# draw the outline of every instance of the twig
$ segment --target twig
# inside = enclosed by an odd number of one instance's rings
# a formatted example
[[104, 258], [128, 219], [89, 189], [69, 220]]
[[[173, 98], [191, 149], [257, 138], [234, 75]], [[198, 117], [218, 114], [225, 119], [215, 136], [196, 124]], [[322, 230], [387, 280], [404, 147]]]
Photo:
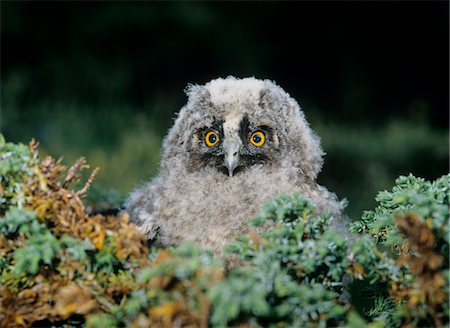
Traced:
[[29, 147], [31, 154], [31, 158], [34, 158], [35, 156], [35, 152], [39, 145], [39, 141], [38, 143], [33, 137], [29, 143]]
[[76, 192], [76, 195], [80, 197], [85, 197], [90, 187], [94, 180], [100, 169], [99, 167], [98, 167], [94, 169], [87, 181], [82, 189]]
[[67, 188], [70, 183], [74, 181], [78, 181], [81, 177], [75, 175], [82, 170], [89, 167], [90, 166], [86, 164], [86, 161], [84, 157], [81, 157], [70, 167], [66, 177], [63, 184], [63, 188]]

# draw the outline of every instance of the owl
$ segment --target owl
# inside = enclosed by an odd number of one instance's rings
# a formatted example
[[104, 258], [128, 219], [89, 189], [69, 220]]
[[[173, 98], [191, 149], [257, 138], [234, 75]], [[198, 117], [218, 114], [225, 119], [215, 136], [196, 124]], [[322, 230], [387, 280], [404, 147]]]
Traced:
[[287, 92], [270, 80], [228, 77], [213, 80], [204, 85], [190, 85], [186, 90], [188, 101], [179, 114], [164, 140], [159, 175], [150, 182], [132, 192], [125, 206], [131, 219], [154, 244], [162, 247], [179, 244], [183, 239], [197, 242], [202, 248], [212, 250], [217, 256], [222, 256], [224, 247], [237, 236], [249, 231], [248, 221], [256, 215], [264, 202], [281, 193], [288, 194], [299, 192], [315, 204], [317, 211], [330, 213], [335, 217], [334, 228], [345, 232], [345, 220], [341, 213], [345, 203], [337, 200], [337, 196], [315, 182], [322, 165], [324, 152], [321, 148], [319, 139], [309, 126], [299, 105]]

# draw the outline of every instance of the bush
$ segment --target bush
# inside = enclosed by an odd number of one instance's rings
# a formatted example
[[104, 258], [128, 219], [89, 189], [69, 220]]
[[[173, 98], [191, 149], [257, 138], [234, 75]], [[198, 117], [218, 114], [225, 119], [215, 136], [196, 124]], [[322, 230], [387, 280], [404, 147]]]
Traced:
[[[227, 268], [225, 264], [194, 244], [186, 243], [175, 248], [159, 249], [148, 245], [143, 235], [129, 222], [126, 213], [115, 216], [89, 215], [82, 201], [95, 177], [97, 169], [81, 184], [83, 169], [89, 168], [82, 158], [69, 169], [51, 157], [39, 158], [36, 142], [32, 141], [29, 146], [8, 143], [0, 139], [0, 167], [1, 177], [0, 200], [0, 326], [7, 327], [39, 325], [104, 327], [125, 326], [195, 326], [199, 327], [252, 326], [292, 327], [305, 326], [381, 326], [383, 321], [390, 326], [443, 326], [448, 324], [449, 239], [448, 235], [450, 174], [431, 183], [412, 176], [400, 177], [392, 191], [380, 193], [377, 198], [379, 205], [372, 211], [365, 212], [361, 220], [353, 224], [352, 229], [357, 236], [350, 244], [330, 228], [331, 216], [317, 214], [313, 205], [299, 194], [278, 196], [263, 206], [260, 213], [252, 222], [253, 230], [247, 235], [238, 237], [228, 248], [236, 265]], [[370, 291], [366, 307], [361, 307], [358, 300]]]
[[[361, 221], [354, 223], [352, 230], [369, 237], [379, 246], [366, 253], [373, 256], [374, 261], [364, 259], [366, 263], [370, 263], [366, 270], [373, 280], [386, 282], [389, 287], [389, 298], [381, 299], [379, 308], [390, 303], [392, 310], [379, 312], [397, 325], [428, 326], [442, 326], [449, 323], [449, 219], [450, 175], [445, 175], [432, 183], [410, 175], [398, 178], [394, 187], [391, 192], [384, 191], [379, 193], [376, 199], [379, 203], [375, 210], [365, 212]], [[375, 256], [379, 248], [387, 251], [392, 256], [388, 257], [386, 253]], [[357, 261], [362, 259], [356, 256]]]
[[212, 323], [223, 326], [245, 318], [251, 318], [250, 322], [264, 326], [282, 323], [289, 326], [324, 325], [336, 326], [342, 322], [349, 308], [349, 304], [344, 292], [347, 261], [346, 257], [347, 247], [346, 242], [330, 229], [331, 216], [317, 215], [313, 206], [299, 194], [291, 196], [281, 195], [264, 205], [261, 212], [250, 224], [257, 226], [266, 225], [266, 231], [259, 233], [254, 230], [247, 236], [240, 237], [235, 244], [230, 246], [229, 250], [239, 255], [248, 265], [231, 271], [228, 277], [211, 291], [214, 308]]

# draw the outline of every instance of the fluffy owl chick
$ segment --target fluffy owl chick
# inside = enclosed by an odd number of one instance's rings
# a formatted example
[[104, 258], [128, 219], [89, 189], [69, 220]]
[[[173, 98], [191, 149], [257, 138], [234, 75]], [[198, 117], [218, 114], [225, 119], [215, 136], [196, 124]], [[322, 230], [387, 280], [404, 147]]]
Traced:
[[224, 245], [237, 236], [248, 231], [248, 220], [255, 216], [263, 203], [277, 194], [299, 192], [312, 201], [320, 212], [329, 212], [335, 216], [334, 228], [345, 232], [345, 224], [341, 214], [344, 203], [338, 201], [335, 195], [316, 183], [316, 178], [321, 168], [323, 152], [318, 138], [310, 128], [298, 103], [281, 88], [271, 81], [252, 78], [240, 79], [229, 77], [225, 79], [215, 79], [203, 86], [193, 85], [187, 88], [188, 102], [180, 111], [164, 142], [159, 175], [154, 180], [133, 192], [126, 205], [132, 221], [157, 245], [163, 246], [176, 245], [183, 240], [193, 240], [221, 257]]

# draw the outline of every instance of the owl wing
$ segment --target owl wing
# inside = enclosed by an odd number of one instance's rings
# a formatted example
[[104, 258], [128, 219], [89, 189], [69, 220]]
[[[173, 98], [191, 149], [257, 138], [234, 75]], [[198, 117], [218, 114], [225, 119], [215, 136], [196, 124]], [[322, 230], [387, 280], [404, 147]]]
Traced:
[[125, 204], [126, 210], [130, 216], [131, 222], [138, 226], [138, 227], [146, 236], [148, 240], [156, 240], [160, 229], [160, 225], [155, 214], [158, 206], [162, 188], [162, 185], [160, 179], [155, 179], [155, 180], [135, 190], [128, 199]]

